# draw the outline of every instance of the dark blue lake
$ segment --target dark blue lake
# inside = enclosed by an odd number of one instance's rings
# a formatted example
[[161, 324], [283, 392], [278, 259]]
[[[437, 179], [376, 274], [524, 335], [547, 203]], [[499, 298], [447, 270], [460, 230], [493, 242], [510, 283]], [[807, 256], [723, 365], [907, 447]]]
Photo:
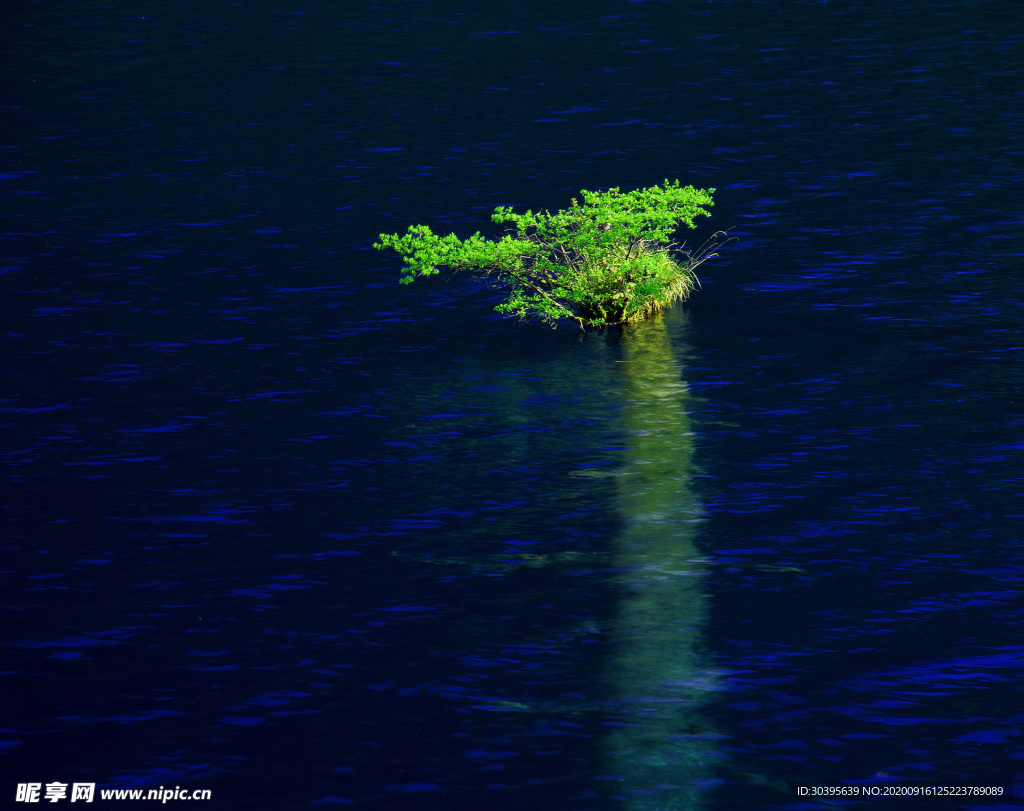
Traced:
[[[356, 808], [368, 811], [697, 811], [1024, 808], [1024, 213], [1020, 7], [1000, 0], [870, 0], [318, 3], [19, 0], [0, 13], [7, 37], [0, 86], [0, 423], [3, 427], [0, 792], [15, 808], [18, 784], [96, 783], [96, 808], [134, 805], [100, 798], [100, 789], [210, 789], [212, 809]], [[463, 275], [398, 285], [400, 258], [370, 248], [378, 234], [425, 222], [438, 232], [500, 234], [489, 215], [496, 206], [560, 210], [582, 189], [647, 188], [668, 178], [715, 191], [714, 217], [685, 235], [694, 246], [720, 228], [739, 238], [699, 270], [702, 287], [689, 301], [640, 326], [585, 332], [500, 317], [501, 292]], [[914, 798], [892, 794], [940, 787], [979, 790]]]

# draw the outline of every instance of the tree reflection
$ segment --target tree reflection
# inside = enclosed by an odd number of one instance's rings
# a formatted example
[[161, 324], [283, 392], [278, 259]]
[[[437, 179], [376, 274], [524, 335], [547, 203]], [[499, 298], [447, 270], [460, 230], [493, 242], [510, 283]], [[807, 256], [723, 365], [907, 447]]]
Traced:
[[702, 630], [709, 606], [703, 590], [704, 568], [694, 544], [702, 509], [690, 486], [693, 445], [686, 409], [687, 392], [682, 366], [673, 353], [668, 327], [678, 326], [683, 316], [677, 312], [627, 328], [622, 339], [621, 375], [623, 400], [622, 419], [628, 439], [617, 481], [617, 505], [623, 524], [614, 546], [615, 581], [620, 591], [620, 603], [612, 633], [613, 648], [607, 674], [616, 699], [612, 730], [605, 740], [610, 771], [620, 781], [616, 795], [624, 800], [626, 808], [646, 811], [701, 808], [701, 793], [710, 781], [715, 736], [699, 716], [717, 682], [702, 650]]

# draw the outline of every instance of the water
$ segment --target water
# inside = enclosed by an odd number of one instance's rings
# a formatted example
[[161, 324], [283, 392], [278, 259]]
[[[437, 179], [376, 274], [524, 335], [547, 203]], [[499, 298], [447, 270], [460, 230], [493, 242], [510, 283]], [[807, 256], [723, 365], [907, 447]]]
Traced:
[[[217, 805], [240, 809], [352, 806], [370, 809], [795, 809], [868, 807], [864, 798], [802, 798], [803, 786], [1004, 786], [1002, 798], [870, 799], [870, 808], [1020, 808], [1021, 758], [1021, 364], [1020, 47], [1009, 3], [733, 2], [522, 3], [501, 7], [412, 2], [403, 5], [50, 3], [9, 8], [0, 157], [2, 233], [5, 612], [1, 791], [26, 782], [95, 782], [101, 788], [209, 788]], [[689, 241], [728, 226], [739, 240], [701, 268], [702, 291], [658, 321], [598, 335], [519, 324], [492, 313], [499, 293], [460, 277], [397, 285], [398, 258], [369, 249], [376, 235], [423, 221], [439, 231], [488, 232], [495, 205], [561, 209], [580, 188], [643, 187], [671, 178], [716, 190], [715, 218]]]

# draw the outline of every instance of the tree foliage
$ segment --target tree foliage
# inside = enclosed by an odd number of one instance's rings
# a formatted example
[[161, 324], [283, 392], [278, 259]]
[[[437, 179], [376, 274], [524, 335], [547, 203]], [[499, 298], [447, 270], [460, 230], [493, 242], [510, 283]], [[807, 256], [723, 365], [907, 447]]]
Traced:
[[495, 310], [524, 318], [534, 316], [554, 325], [561, 319], [570, 319], [582, 326], [601, 326], [642, 320], [675, 302], [686, 299], [698, 282], [693, 270], [715, 253], [711, 252], [729, 240], [719, 241], [725, 232], [717, 232], [697, 251], [687, 251], [682, 244], [670, 242], [671, 235], [684, 224], [693, 229], [696, 216], [709, 216], [714, 189], [700, 190], [666, 180], [663, 185], [624, 193], [617, 187], [603, 192], [581, 191], [582, 203], [573, 198], [570, 208], [552, 214], [548, 211], [517, 214], [509, 207], [497, 207], [491, 219], [496, 223], [512, 223], [500, 239], [487, 239], [478, 232], [462, 241], [454, 235], [438, 236], [427, 225], [412, 225], [404, 235], [382, 233], [374, 248], [395, 250], [403, 257], [401, 284], [439, 273], [441, 269], [472, 270], [508, 290], [508, 298]]

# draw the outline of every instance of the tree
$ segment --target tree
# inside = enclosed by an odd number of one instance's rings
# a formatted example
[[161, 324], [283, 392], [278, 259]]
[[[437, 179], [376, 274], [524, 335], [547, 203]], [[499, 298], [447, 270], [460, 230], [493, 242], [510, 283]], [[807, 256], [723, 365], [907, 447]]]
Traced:
[[499, 240], [486, 239], [478, 232], [462, 241], [454, 235], [438, 236], [427, 225], [412, 225], [404, 235], [381, 234], [375, 249], [394, 249], [403, 257], [401, 284], [439, 273], [441, 269], [472, 270], [509, 290], [507, 300], [496, 307], [496, 311], [524, 317], [535, 316], [555, 326], [560, 319], [571, 319], [584, 328], [641, 321], [675, 302], [686, 299], [698, 282], [693, 270], [716, 253], [711, 252], [730, 240], [719, 241], [726, 232], [717, 232], [696, 251], [684, 250], [684, 244], [668, 241], [682, 224], [695, 229], [694, 218], [708, 215], [714, 189], [700, 190], [666, 180], [663, 185], [625, 193], [616, 187], [603, 192], [581, 191], [582, 204], [573, 198], [571, 208], [557, 212], [515, 214], [510, 207], [496, 207], [492, 221], [512, 224]]

